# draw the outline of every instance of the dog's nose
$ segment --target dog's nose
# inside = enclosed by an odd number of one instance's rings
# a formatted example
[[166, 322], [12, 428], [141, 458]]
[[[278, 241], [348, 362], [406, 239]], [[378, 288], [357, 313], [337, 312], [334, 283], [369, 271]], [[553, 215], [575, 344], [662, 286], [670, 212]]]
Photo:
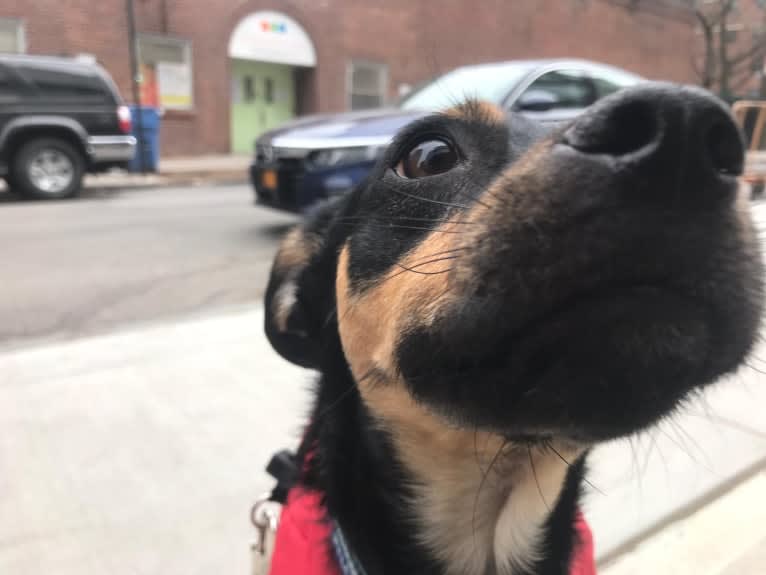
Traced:
[[702, 89], [663, 84], [654, 84], [621, 92], [596, 104], [569, 128], [564, 137], [565, 143], [582, 153], [609, 157], [617, 169], [628, 174], [648, 194], [656, 194], [658, 198], [688, 199], [697, 202], [731, 196], [736, 188], [733, 177], [742, 173], [744, 162], [743, 138], [731, 114], [724, 103]]

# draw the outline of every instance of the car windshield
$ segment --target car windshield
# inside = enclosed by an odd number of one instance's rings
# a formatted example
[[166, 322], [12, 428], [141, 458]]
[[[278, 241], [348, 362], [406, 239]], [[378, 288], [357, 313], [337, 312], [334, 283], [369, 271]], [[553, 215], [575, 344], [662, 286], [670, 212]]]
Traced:
[[517, 62], [467, 67], [457, 69], [446, 74], [427, 84], [401, 101], [399, 107], [405, 110], [438, 110], [450, 107], [468, 98], [478, 99], [500, 104], [516, 84], [532, 69], [532, 65], [528, 63]]

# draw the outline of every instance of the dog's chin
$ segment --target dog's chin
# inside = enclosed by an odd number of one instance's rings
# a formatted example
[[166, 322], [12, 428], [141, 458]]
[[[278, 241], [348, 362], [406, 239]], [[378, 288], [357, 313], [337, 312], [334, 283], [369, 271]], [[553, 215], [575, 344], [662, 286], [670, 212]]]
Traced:
[[[418, 335], [419, 344], [400, 348], [401, 371], [412, 395], [459, 426], [492, 430], [512, 439], [543, 440], [554, 437], [589, 443], [626, 436], [649, 426], [674, 411], [687, 396], [738, 365], [750, 349], [745, 336], [739, 346], [720, 347], [720, 339], [729, 332], [711, 306], [665, 289], [638, 287], [594, 299], [585, 298], [564, 309], [533, 322], [511, 336], [499, 335], [489, 354], [461, 358], [458, 350], [446, 344], [436, 335], [425, 332]], [[411, 366], [423, 366], [423, 356], [432, 358], [430, 365], [416, 372]], [[408, 353], [418, 353], [421, 361], [415, 361]]]

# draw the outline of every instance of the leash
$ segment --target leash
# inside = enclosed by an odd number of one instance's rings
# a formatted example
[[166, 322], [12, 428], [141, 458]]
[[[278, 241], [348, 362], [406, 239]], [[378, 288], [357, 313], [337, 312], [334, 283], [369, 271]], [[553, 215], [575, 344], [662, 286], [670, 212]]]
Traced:
[[331, 537], [331, 541], [338, 565], [342, 575], [366, 575], [366, 572], [352, 551], [350, 550], [342, 530], [336, 521], [333, 521], [334, 527]]

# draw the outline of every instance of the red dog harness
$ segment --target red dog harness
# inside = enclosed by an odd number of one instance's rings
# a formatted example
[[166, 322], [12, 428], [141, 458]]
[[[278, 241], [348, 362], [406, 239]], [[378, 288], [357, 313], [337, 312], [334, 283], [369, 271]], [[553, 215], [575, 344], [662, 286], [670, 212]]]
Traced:
[[[321, 497], [319, 493], [297, 487], [291, 489], [281, 515], [271, 564], [270, 575], [345, 575], [349, 573], [360, 573], [353, 565], [353, 558], [343, 552], [345, 545], [336, 544], [336, 531], [333, 524], [328, 518], [321, 504]], [[578, 512], [576, 523], [576, 530], [579, 540], [572, 559], [570, 575], [596, 575], [593, 539], [591, 532], [582, 514]], [[332, 541], [333, 545], [329, 545], [327, 541]]]

